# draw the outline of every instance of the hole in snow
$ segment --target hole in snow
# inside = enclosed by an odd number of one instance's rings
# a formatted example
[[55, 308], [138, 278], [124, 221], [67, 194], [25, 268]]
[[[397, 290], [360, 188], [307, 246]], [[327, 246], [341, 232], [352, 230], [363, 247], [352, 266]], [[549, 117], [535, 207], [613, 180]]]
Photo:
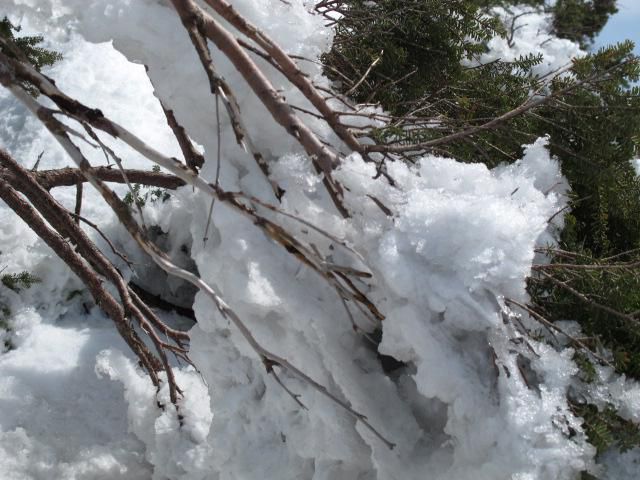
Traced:
[[[197, 288], [185, 280], [167, 274], [150, 259], [146, 257], [143, 264], [136, 263], [136, 275], [129, 283], [139, 296], [151, 307], [167, 311], [173, 311], [182, 316], [195, 321], [193, 306]], [[193, 273], [198, 274], [197, 266], [190, 255], [192, 243], [191, 237], [186, 244], [172, 245], [170, 235], [157, 226], [152, 226], [148, 229], [149, 239], [162, 250], [168, 253], [174, 263], [178, 266]]]

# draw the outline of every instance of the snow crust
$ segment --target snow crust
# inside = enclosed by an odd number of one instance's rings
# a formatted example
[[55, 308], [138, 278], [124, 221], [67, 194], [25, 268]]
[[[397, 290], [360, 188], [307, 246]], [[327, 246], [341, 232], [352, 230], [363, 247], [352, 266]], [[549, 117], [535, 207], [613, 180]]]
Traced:
[[[186, 187], [174, 193], [167, 203], [149, 204], [144, 214], [167, 234], [166, 248], [175, 254], [186, 244], [202, 278], [216, 286], [265, 347], [281, 354], [361, 412], [397, 447], [392, 451], [354, 419], [306, 385], [283, 374], [282, 378], [310, 410], [302, 410], [275, 382], [237, 331], [217, 313], [208, 299], [198, 293], [194, 307], [198, 322], [191, 330], [191, 356], [202, 373], [176, 366], [178, 380], [186, 395], [180, 407], [186, 424], [180, 429], [175, 411], [157, 409], [155, 392], [109, 324], [87, 298], [68, 298], [80, 283], [4, 206], [0, 206], [0, 263], [13, 271], [28, 269], [44, 281], [21, 295], [10, 294], [16, 349], [0, 356], [0, 477], [10, 479], [43, 478], [236, 479], [342, 479], [542, 480], [570, 479], [593, 466], [593, 451], [565, 400], [577, 370], [570, 350], [558, 352], [546, 344], [531, 342], [532, 356], [516, 327], [501, 314], [504, 296], [525, 302], [525, 278], [530, 272], [534, 246], [550, 243], [559, 224], [548, 223], [566, 203], [567, 184], [541, 138], [529, 147], [520, 162], [490, 170], [480, 164], [464, 164], [434, 156], [423, 157], [413, 166], [391, 164], [388, 171], [398, 184], [391, 188], [357, 155], [348, 156], [335, 176], [349, 189], [346, 202], [354, 217], [346, 222], [332, 208], [308, 160], [269, 116], [227, 61], [212, 48], [216, 64], [237, 93], [250, 133], [274, 166], [273, 177], [286, 191], [281, 207], [332, 233], [357, 249], [361, 260], [291, 220], [276, 218], [287, 228], [309, 238], [333, 262], [371, 271], [375, 278], [362, 287], [386, 317], [378, 349], [353, 329], [336, 293], [248, 222], [224, 207], [216, 205], [208, 243], [202, 242], [210, 200]], [[166, 153], [180, 155], [153, 94], [162, 99], [204, 151], [207, 159], [202, 175], [213, 180], [216, 168], [215, 106], [198, 60], [179, 21], [165, 0], [10, 0], [9, 11], [28, 29], [45, 33], [67, 57], [50, 72], [61, 89], [96, 107]], [[278, 0], [235, 0], [234, 6], [294, 54], [315, 58], [330, 45], [331, 33], [300, 1], [288, 5]], [[0, 142], [28, 167], [44, 149], [41, 169], [69, 164], [50, 136], [4, 90], [0, 94]], [[235, 144], [227, 119], [223, 119], [221, 185], [274, 202], [267, 184], [249, 156]], [[554, 69], [577, 53], [575, 45], [550, 40], [546, 68]], [[517, 30], [524, 53], [547, 20], [540, 15], [525, 17], [530, 26]], [[96, 194], [88, 194], [84, 214], [104, 221], [112, 216]], [[271, 70], [270, 78], [292, 104], [307, 107], [306, 101]], [[133, 249], [133, 243], [114, 222], [105, 229], [123, 249]], [[123, 148], [127, 167], [151, 168], [147, 162]], [[305, 118], [320, 136], [337, 144], [328, 128], [312, 118]], [[304, 61], [305, 71], [318, 83], [328, 85], [317, 65]], [[385, 372], [378, 352], [404, 363], [401, 368]], [[525, 360], [538, 385], [531, 390], [519, 373]], [[616, 478], [632, 478], [634, 457], [628, 455]], [[72, 206], [74, 191], [61, 189], [56, 196]], [[394, 215], [388, 218], [367, 194], [376, 196]], [[635, 419], [639, 408], [629, 393], [628, 414]], [[359, 327], [373, 333], [366, 319], [355, 315]], [[497, 57], [508, 53], [498, 42], [491, 46]], [[620, 391], [635, 392], [637, 387], [626, 383]], [[101, 157], [86, 150], [96, 164]]]

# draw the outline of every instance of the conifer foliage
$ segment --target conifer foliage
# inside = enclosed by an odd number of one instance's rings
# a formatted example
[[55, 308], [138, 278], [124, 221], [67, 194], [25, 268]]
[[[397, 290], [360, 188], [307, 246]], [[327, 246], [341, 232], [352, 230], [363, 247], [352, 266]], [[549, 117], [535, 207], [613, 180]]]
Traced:
[[616, 0], [593, 0], [589, 1], [579, 0], [558, 0], [554, 6], [554, 27], [557, 34], [563, 38], [567, 38], [585, 44], [593, 40], [596, 35], [602, 30], [611, 15], [617, 13]]
[[[640, 379], [640, 180], [629, 161], [637, 155], [640, 136], [640, 88], [633, 85], [640, 77], [640, 63], [631, 40], [592, 52], [569, 65], [569, 75], [542, 78], [533, 74], [542, 57], [532, 55], [510, 62], [499, 60], [484, 64], [477, 59], [486, 49], [487, 40], [498, 34], [512, 42], [515, 25], [501, 25], [491, 8], [526, 4], [553, 13], [553, 30], [557, 36], [578, 42], [586, 49], [617, 9], [615, 0], [559, 0], [551, 4], [542, 0], [516, 1], [504, 0], [436, 1], [428, 0], [347, 0], [319, 6], [335, 24], [336, 38], [331, 51], [323, 57], [329, 77], [358, 103], [379, 103], [395, 120], [365, 132], [377, 142], [391, 145], [437, 141], [457, 131], [487, 122], [521, 106], [532, 91], [545, 92], [552, 99], [543, 105], [487, 129], [443, 143], [429, 150], [467, 162], [482, 162], [491, 167], [520, 158], [522, 145], [548, 135], [550, 151], [558, 158], [571, 187], [572, 199], [558, 248], [541, 249], [552, 262], [534, 267], [529, 283], [533, 312], [551, 321], [571, 319], [580, 322], [591, 351], [609, 350], [617, 372]], [[637, 426], [620, 418], [611, 406], [603, 411], [589, 404], [575, 408], [584, 419], [587, 433], [600, 451], [615, 445], [625, 449], [640, 444]], [[586, 356], [575, 355], [583, 373], [593, 368]], [[340, 16], [331, 15], [327, 10], [338, 11]], [[405, 156], [410, 162], [418, 154]]]
[[[44, 37], [40, 35], [26, 36], [20, 35], [16, 36], [21, 30], [21, 26], [12, 24], [6, 16], [0, 22], [0, 37], [6, 39], [7, 43], [0, 46], [0, 52], [15, 58], [18, 55], [24, 55], [33, 66], [39, 71], [44, 67], [50, 66], [62, 59], [62, 54], [45, 48], [40, 45], [44, 40]], [[36, 95], [37, 89], [28, 85], [24, 85], [32, 95]], [[9, 48], [10, 44], [15, 48]]]

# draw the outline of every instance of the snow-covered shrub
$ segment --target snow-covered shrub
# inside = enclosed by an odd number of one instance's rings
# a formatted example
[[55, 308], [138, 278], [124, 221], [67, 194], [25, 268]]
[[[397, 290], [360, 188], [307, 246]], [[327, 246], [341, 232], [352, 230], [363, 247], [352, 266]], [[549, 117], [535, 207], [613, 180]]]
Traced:
[[[77, 283], [58, 261], [3, 208], [2, 240], [8, 247], [0, 262], [29, 266], [44, 280], [38, 291], [48, 307], [41, 311], [27, 306], [18, 313], [19, 348], [0, 360], [1, 390], [12, 404], [0, 416], [0, 472], [9, 478], [82, 478], [231, 479], [235, 478], [392, 479], [571, 479], [594, 466], [594, 451], [567, 397], [578, 373], [571, 348], [555, 348], [527, 331], [540, 328], [533, 318], [517, 318], [504, 303], [527, 303], [526, 285], [537, 246], [554, 241], [569, 189], [545, 137], [531, 140], [515, 163], [492, 168], [424, 154], [413, 163], [388, 162], [386, 172], [392, 183], [358, 152], [342, 156], [333, 176], [344, 188], [344, 204], [350, 215], [344, 219], [324, 189], [325, 174], [314, 171], [313, 161], [292, 136], [287, 136], [226, 57], [212, 47], [213, 61], [235, 92], [248, 131], [270, 165], [270, 179], [284, 191], [280, 203], [250, 153], [239, 147], [230, 120], [223, 112], [219, 126], [210, 85], [187, 34], [168, 2], [152, 0], [13, 0], [12, 12], [60, 43], [66, 60], [47, 73], [61, 90], [102, 111], [168, 156], [182, 156], [157, 100], [172, 112], [207, 158], [199, 176], [229, 192], [244, 192], [258, 211], [260, 202], [276, 203], [283, 213], [259, 211], [324, 259], [323, 267], [341, 271], [385, 319], [378, 323], [355, 297], [348, 304], [316, 269], [309, 268], [260, 229], [264, 224], [245, 217], [222, 199], [214, 204], [211, 225], [207, 228], [211, 197], [189, 185], [178, 188], [167, 201], [146, 204], [144, 219], [166, 234], [165, 250], [173, 254], [187, 244], [198, 275], [218, 291], [264, 347], [291, 361], [352, 409], [360, 413], [396, 446], [392, 450], [362, 422], [301, 378], [281, 370], [275, 378], [235, 324], [200, 291], [193, 304], [198, 323], [190, 329], [192, 366], [174, 366], [177, 382], [184, 391], [179, 412], [170, 407], [168, 387], [158, 392], [96, 309], [58, 303], [60, 292]], [[237, 0], [233, 6], [294, 55], [314, 59], [331, 46], [331, 33], [321, 17], [309, 13], [311, 2], [288, 3], [277, 0]], [[45, 148], [47, 167], [65, 167], [69, 160], [57, 144], [6, 94], [0, 136], [24, 166]], [[136, 246], [95, 192], [88, 191], [84, 200], [84, 214], [113, 224], [105, 229], [121, 251], [136, 252]], [[277, 71], [263, 69], [288, 103], [309, 110], [308, 100]], [[340, 145], [337, 133], [311, 114], [304, 117], [311, 130], [330, 145]], [[316, 63], [301, 62], [307, 77], [325, 89], [331, 86]], [[150, 166], [142, 156], [113, 144], [128, 168]], [[617, 387], [626, 394], [614, 396], [634, 415], [633, 393], [639, 387], [631, 381]], [[76, 192], [63, 190], [56, 197], [72, 210]], [[97, 164], [101, 155], [82, 145], [87, 157]], [[58, 29], [73, 19], [73, 32]], [[383, 358], [396, 359], [392, 369]]]

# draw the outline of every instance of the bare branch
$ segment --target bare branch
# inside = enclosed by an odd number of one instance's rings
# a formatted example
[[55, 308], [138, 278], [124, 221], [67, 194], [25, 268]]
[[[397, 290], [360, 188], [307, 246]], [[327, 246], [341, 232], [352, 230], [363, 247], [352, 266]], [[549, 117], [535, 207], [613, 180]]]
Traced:
[[564, 88], [551, 92], [546, 95], [533, 95], [518, 107], [481, 125], [470, 127], [452, 134], [424, 142], [401, 145], [369, 145], [365, 147], [365, 151], [370, 152], [377, 152], [400, 153], [427, 149], [441, 145], [448, 144], [474, 135], [475, 134], [494, 129], [502, 125], [510, 120], [542, 106], [557, 98], [569, 93], [583, 85], [588, 84], [597, 80], [610, 71], [615, 70], [629, 63], [628, 61], [615, 65], [605, 72], [594, 75], [582, 80], [571, 83]]
[[[95, 301], [114, 323], [120, 334], [140, 360], [155, 386], [159, 387], [159, 379], [156, 372], [159, 368], [159, 364], [134, 330], [129, 327], [125, 319], [124, 310], [105, 288], [99, 278], [86, 262], [73, 249], [60, 234], [47, 226], [35, 209], [19, 196], [15, 190], [4, 180], [0, 178], [0, 198], [16, 213], [20, 216], [30, 228], [52, 248], [56, 253], [83, 282], [87, 286]], [[0, 150], [0, 159], [4, 152]]]
[[164, 104], [160, 102], [162, 108], [169, 126], [173, 132], [176, 139], [181, 149], [187, 165], [190, 168], [194, 171], [196, 171], [204, 165], [204, 156], [197, 151], [194, 146], [183, 127], [178, 122], [172, 110], [166, 108]]
[[343, 193], [342, 188], [332, 177], [332, 171], [339, 163], [338, 156], [327, 148], [317, 137], [298, 117], [291, 108], [278, 93], [264, 74], [257, 66], [233, 36], [216, 21], [213, 17], [203, 10], [192, 0], [171, 0], [186, 27], [195, 21], [198, 25], [198, 29], [224, 53], [264, 105], [277, 123], [284, 127], [286, 131], [296, 139], [309, 155], [317, 172], [324, 174], [323, 182], [337, 210], [345, 217], [350, 216], [343, 203]]
[[80, 217], [82, 203], [83, 189], [83, 183], [82, 181], [78, 181], [76, 185], [76, 197], [75, 210], [76, 224], [80, 221], [79, 217]]
[[[356, 411], [346, 402], [338, 398], [288, 361], [264, 348], [255, 338], [249, 328], [213, 288], [196, 275], [175, 265], [158, 247], [151, 243], [135, 221], [126, 205], [113, 191], [97, 178], [91, 175], [92, 167], [80, 150], [71, 140], [65, 130], [65, 126], [55, 118], [50, 110], [40, 106], [33, 98], [12, 82], [10, 76], [0, 74], [0, 81], [6, 86], [39, 118], [77, 165], [111, 208], [132, 237], [157, 265], [168, 273], [194, 285], [213, 301], [221, 315], [232, 322], [265, 365], [275, 365], [279, 366], [306, 383], [341, 407], [374, 434], [390, 448], [395, 446], [372, 426], [364, 415]], [[125, 287], [123, 292], [121, 283], [116, 282], [122, 298], [126, 302], [128, 309], [139, 321], [143, 329], [153, 341], [162, 364], [167, 374], [171, 400], [175, 405], [179, 391], [164, 351], [165, 346], [159, 339], [140, 310], [131, 302], [129, 292]], [[118, 127], [101, 115], [97, 123], [111, 130], [115, 135], [121, 138], [132, 135], [125, 131], [120, 132]], [[299, 247], [303, 247], [280, 227], [265, 221], [264, 225], [279, 233], [278, 239], [293, 242]], [[177, 160], [172, 159], [170, 165], [172, 169], [185, 173], [197, 180], [203, 181]], [[360, 292], [348, 292], [343, 287], [342, 291], [348, 293], [352, 299], [362, 300]], [[230, 199], [218, 189], [213, 189], [219, 199]], [[250, 212], [247, 208], [237, 205], [242, 210]], [[329, 275], [324, 277], [329, 280], [333, 277]], [[304, 257], [299, 249], [295, 251]], [[316, 266], [317, 271], [324, 272]]]
[[[111, 306], [106, 312], [116, 323], [118, 330], [139, 358], [151, 376], [155, 384], [159, 389], [159, 379], [156, 372], [162, 369], [167, 373], [172, 402], [176, 403], [179, 389], [176, 385], [164, 352], [164, 345], [158, 342], [157, 335], [144, 316], [132, 301], [128, 287], [120, 273], [73, 220], [71, 216], [36, 180], [34, 174], [23, 169], [5, 152], [0, 150], [0, 163], [14, 174], [15, 184], [57, 232], [47, 228], [35, 232], [46, 241], [54, 241], [56, 236], [69, 238], [76, 247], [78, 258], [84, 258], [97, 273], [83, 270], [81, 275], [76, 272], [94, 294], [95, 288], [88, 284], [88, 278], [93, 282], [97, 281], [103, 290], [102, 283], [97, 274], [105, 276], [117, 287], [124, 309], [120, 316]], [[126, 321], [130, 314], [134, 315], [142, 328], [154, 342], [160, 361], [151, 353]], [[51, 114], [47, 127], [59, 132], [63, 129]], [[57, 245], [53, 250], [73, 268], [79, 268], [67, 262], [69, 255]], [[102, 297], [94, 296], [97, 304], [102, 306]], [[29, 95], [25, 94], [24, 100], [36, 103]], [[65, 137], [69, 144], [73, 145], [69, 138]], [[64, 241], [65, 245], [70, 248], [69, 244]], [[176, 338], [177, 342], [183, 338]]]
[[265, 158], [255, 145], [250, 136], [242, 118], [239, 104], [232, 90], [224, 78], [217, 73], [204, 35], [196, 16], [187, 16], [181, 15], [181, 19], [201, 62], [209, 81], [211, 92], [216, 96], [216, 102], [221, 98], [228, 114], [237, 142], [246, 151], [250, 152], [266, 179], [270, 184], [277, 199], [281, 198], [284, 192], [275, 182], [270, 179], [270, 168]]
[[[264, 217], [257, 214], [255, 210], [244, 205], [238, 201], [236, 195], [226, 192], [219, 187], [208, 183], [175, 158], [165, 156], [147, 144], [123, 127], [105, 117], [100, 110], [90, 108], [64, 94], [49, 80], [30, 66], [13, 60], [0, 52], [0, 64], [8, 66], [8, 71], [3, 74], [0, 70], [0, 82], [9, 88], [46, 125], [62, 139], [72, 145], [66, 134], [66, 126], [53, 117], [54, 112], [41, 106], [32, 98], [21, 90], [12, 79], [12, 75], [18, 79], [27, 80], [58, 105], [61, 110], [72, 119], [89, 124], [121, 140], [142, 155], [181, 178], [187, 183], [226, 204], [239, 213], [248, 218], [269, 237], [284, 247], [286, 251], [293, 255], [328, 281], [333, 288], [345, 295], [347, 299], [357, 301], [366, 300], [365, 305], [372, 315], [380, 320], [384, 318], [360, 292], [350, 292], [349, 288], [339, 284], [325, 265], [323, 259], [317, 257], [311, 249], [303, 245], [284, 229]], [[87, 162], [81, 165], [82, 171], [90, 175], [93, 170]], [[81, 162], [83, 157], [79, 156], [74, 159]]]
[[[87, 181], [80, 169], [74, 168], [62, 168], [53, 170], [44, 170], [35, 172], [36, 180], [47, 190], [58, 187], [77, 185], [78, 182], [85, 182]], [[126, 175], [131, 182], [151, 186], [174, 190], [186, 184], [183, 180], [173, 175], [152, 171], [129, 169], [125, 169]], [[108, 167], [92, 167], [92, 174], [101, 180], [107, 182], [120, 183], [124, 183], [124, 179], [119, 171]], [[0, 176], [4, 174], [0, 171]]]
[[296, 86], [317, 110], [339, 137], [350, 149], [360, 152], [364, 152], [361, 145], [348, 129], [340, 123], [337, 113], [329, 106], [324, 97], [320, 94], [311, 81], [300, 69], [289, 55], [285, 52], [264, 32], [260, 30], [237, 12], [230, 3], [225, 0], [204, 0], [223, 18], [266, 51], [279, 66], [280, 70], [291, 83]]

